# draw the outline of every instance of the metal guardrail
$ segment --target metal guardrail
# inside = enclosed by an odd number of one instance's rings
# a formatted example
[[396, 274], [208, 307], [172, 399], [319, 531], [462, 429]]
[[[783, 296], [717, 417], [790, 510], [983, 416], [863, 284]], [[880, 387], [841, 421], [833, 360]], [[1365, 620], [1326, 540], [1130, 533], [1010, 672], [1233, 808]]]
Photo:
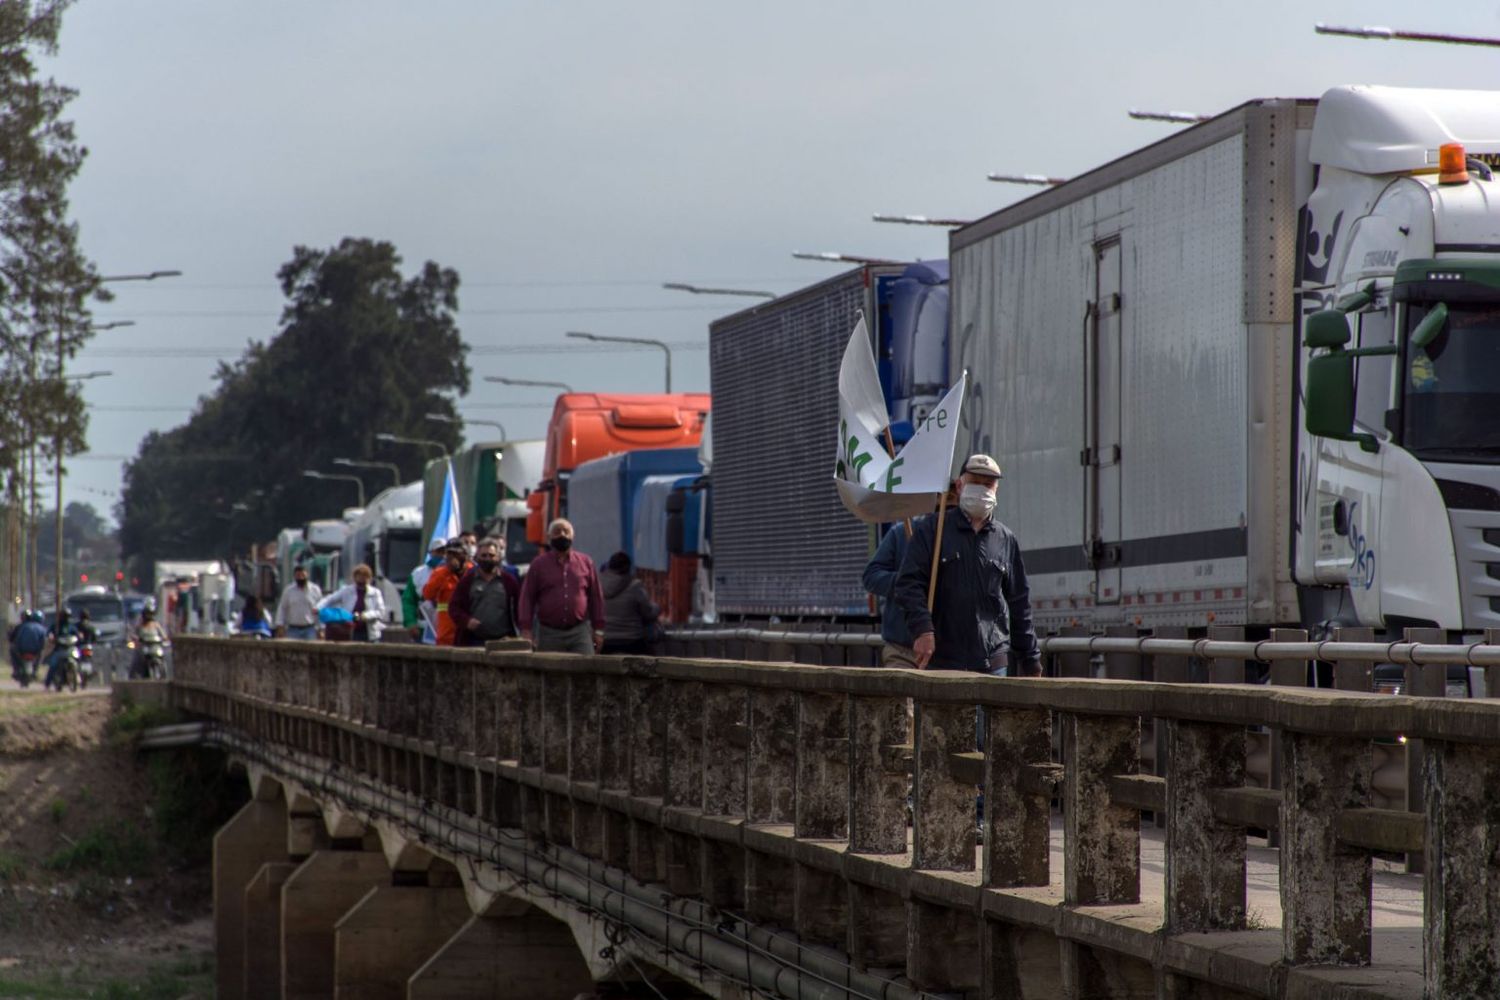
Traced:
[[[1146, 637], [1132, 638], [1104, 636], [1051, 636], [1038, 639], [1043, 653], [1123, 654], [1245, 660], [1262, 662], [1311, 660], [1426, 665], [1500, 666], [1500, 644], [1447, 644], [1400, 640], [1389, 642], [1351, 642], [1332, 640], [1290, 642], [1267, 639], [1254, 641], [1205, 638], [1189, 639]], [[878, 633], [820, 632], [739, 627], [735, 628], [683, 628], [666, 630], [666, 639], [686, 643], [729, 642], [808, 646], [881, 647], [885, 643]]]

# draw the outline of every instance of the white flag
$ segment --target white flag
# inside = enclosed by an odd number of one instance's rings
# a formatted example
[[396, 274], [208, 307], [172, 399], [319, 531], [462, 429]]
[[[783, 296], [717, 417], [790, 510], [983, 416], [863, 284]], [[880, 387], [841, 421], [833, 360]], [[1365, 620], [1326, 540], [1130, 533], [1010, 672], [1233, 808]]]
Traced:
[[918, 426], [912, 438], [893, 459], [882, 442], [882, 431], [890, 424], [863, 317], [855, 327], [843, 357], [839, 379], [840, 398], [839, 441], [835, 472], [836, 486], [847, 509], [862, 520], [876, 524], [930, 513], [948, 486], [966, 377], [956, 384]]

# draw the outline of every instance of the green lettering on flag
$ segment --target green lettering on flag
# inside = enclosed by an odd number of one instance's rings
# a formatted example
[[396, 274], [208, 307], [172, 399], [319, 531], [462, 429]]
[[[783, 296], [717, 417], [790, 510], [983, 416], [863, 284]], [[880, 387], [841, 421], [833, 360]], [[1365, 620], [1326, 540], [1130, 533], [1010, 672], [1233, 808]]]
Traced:
[[902, 483], [903, 479], [895, 475], [896, 469], [905, 463], [903, 458], [897, 458], [889, 465], [886, 476], [886, 480], [884, 488], [885, 492], [894, 492], [896, 486]]

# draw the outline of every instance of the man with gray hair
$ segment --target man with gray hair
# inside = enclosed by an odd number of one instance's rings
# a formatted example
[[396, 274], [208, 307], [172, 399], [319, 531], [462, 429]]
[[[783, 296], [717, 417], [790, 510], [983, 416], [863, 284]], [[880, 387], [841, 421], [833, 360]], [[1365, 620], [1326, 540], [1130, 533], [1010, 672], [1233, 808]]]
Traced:
[[522, 584], [517, 617], [522, 637], [532, 641], [537, 651], [587, 654], [600, 650], [604, 639], [605, 607], [597, 570], [591, 558], [572, 549], [574, 530], [569, 520], [558, 518], [548, 527], [549, 549], [533, 558]]

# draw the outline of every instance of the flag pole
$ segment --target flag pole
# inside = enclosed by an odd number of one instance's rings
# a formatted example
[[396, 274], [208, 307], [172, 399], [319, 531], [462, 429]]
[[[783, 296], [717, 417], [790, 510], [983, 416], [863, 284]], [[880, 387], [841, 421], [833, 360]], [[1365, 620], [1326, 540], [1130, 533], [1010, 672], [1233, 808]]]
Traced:
[[945, 488], [941, 496], [939, 509], [937, 518], [927, 600], [927, 609], [930, 614], [934, 606], [936, 585], [937, 581], [942, 541], [942, 537], [949, 490]]
[[[884, 429], [884, 436], [889, 455], [894, 459], [896, 451], [889, 423]], [[912, 530], [911, 519], [908, 517], [901, 519], [905, 529], [905, 534], [908, 540], [911, 538]]]

